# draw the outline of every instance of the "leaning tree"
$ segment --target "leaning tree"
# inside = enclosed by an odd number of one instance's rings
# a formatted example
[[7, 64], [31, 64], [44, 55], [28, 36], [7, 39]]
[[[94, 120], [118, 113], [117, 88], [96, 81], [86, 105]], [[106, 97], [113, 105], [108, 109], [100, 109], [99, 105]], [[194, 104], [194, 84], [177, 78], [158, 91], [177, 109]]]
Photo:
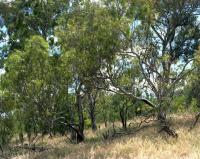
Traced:
[[[116, 20], [120, 20], [124, 18], [128, 18], [135, 19], [135, 21], [130, 23], [130, 31], [122, 30], [120, 38], [124, 40], [126, 45], [116, 52], [116, 58], [114, 62], [106, 64], [106, 70], [104, 69], [100, 70], [99, 77], [103, 76], [107, 84], [107, 90], [108, 90], [130, 96], [135, 99], [143, 102], [147, 105], [151, 107], [153, 114], [161, 123], [161, 131], [164, 131], [173, 136], [177, 136], [176, 132], [171, 129], [167, 120], [166, 114], [173, 106], [171, 105], [177, 86], [188, 74], [195, 69], [191, 65], [194, 59], [193, 55], [199, 44], [200, 38], [200, 26], [198, 16], [199, 1], [187, 1], [183, 0], [177, 1], [168, 0], [164, 1], [150, 1], [146, 10], [150, 10], [151, 16], [139, 16], [135, 13], [133, 18], [128, 13], [128, 8], [124, 14], [120, 8], [123, 8], [124, 3], [116, 5], [113, 2], [108, 5], [113, 6], [111, 11], [116, 10], [118, 17]], [[137, 96], [135, 89], [139, 89], [153, 95], [154, 99], [151, 101], [147, 99], [145, 93], [142, 93], [141, 96]], [[127, 80], [127, 71], [130, 79], [126, 82], [121, 82], [125, 77]]]

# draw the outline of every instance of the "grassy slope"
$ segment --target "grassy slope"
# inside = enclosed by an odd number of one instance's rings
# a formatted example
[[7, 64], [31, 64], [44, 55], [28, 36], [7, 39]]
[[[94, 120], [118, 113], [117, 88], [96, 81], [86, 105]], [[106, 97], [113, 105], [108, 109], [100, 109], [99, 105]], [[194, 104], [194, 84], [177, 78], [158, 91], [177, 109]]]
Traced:
[[66, 139], [66, 137], [56, 137], [52, 139], [45, 138], [43, 143], [54, 148], [40, 153], [31, 152], [18, 155], [12, 159], [76, 159], [85, 159], [89, 158], [94, 159], [104, 159], [102, 158], [111, 159], [125, 158], [136, 159], [174, 159], [178, 158], [191, 159], [200, 159], [200, 129], [199, 125], [192, 131], [188, 132], [188, 129], [191, 124], [191, 120], [192, 116], [187, 115], [185, 116], [176, 116], [176, 118], [173, 118], [174, 125], [179, 135], [178, 139], [171, 138], [165, 135], [157, 133], [158, 129], [153, 126], [144, 130], [143, 130], [135, 135], [129, 135], [108, 141], [103, 141], [95, 134], [88, 130], [86, 133], [87, 138], [85, 142], [77, 145], [69, 143]]

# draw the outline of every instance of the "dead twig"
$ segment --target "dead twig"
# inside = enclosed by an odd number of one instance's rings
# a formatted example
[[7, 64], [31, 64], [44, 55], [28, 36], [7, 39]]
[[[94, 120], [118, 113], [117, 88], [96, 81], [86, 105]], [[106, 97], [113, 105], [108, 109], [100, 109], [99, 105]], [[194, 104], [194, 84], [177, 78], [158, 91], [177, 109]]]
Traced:
[[[135, 134], [140, 131], [144, 129], [149, 127], [150, 126], [149, 123], [155, 121], [155, 119], [149, 119], [153, 116], [146, 118], [140, 122], [139, 126], [137, 128], [133, 130], [128, 130], [120, 131], [116, 132], [118, 131], [114, 131], [112, 135], [110, 136], [115, 137], [117, 136], [115, 135], [130, 135]], [[143, 123], [147, 124], [142, 126]]]

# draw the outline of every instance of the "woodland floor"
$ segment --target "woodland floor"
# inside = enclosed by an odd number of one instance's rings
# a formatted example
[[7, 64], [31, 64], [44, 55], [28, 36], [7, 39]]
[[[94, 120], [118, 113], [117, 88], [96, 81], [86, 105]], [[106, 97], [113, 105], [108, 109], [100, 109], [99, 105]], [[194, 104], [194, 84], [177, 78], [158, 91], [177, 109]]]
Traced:
[[49, 149], [41, 152], [30, 150], [23, 150], [15, 148], [11, 151], [7, 151], [8, 158], [15, 159], [105, 159], [169, 159], [200, 159], [200, 121], [192, 131], [188, 131], [194, 119], [194, 115], [186, 115], [173, 115], [171, 118], [172, 124], [179, 136], [178, 138], [173, 138], [168, 136], [164, 134], [158, 133], [158, 128], [153, 123], [150, 127], [146, 128], [135, 134], [118, 137], [111, 140], [103, 140], [100, 135], [104, 128], [94, 133], [90, 130], [86, 130], [86, 139], [84, 143], [78, 144], [73, 144], [68, 140], [66, 136], [63, 137], [57, 136], [50, 139], [48, 136], [38, 142], [38, 145], [50, 148]]

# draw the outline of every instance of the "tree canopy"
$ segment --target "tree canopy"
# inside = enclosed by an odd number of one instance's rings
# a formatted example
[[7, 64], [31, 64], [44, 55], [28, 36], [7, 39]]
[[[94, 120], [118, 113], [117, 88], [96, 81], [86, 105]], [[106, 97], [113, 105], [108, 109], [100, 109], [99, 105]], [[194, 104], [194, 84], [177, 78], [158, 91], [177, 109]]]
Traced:
[[[84, 141], [85, 137], [84, 130], [90, 126], [96, 132], [98, 123], [104, 122], [106, 127], [108, 122], [115, 124], [117, 120], [121, 121], [124, 131], [128, 131], [128, 120], [134, 120], [136, 116], [158, 121], [159, 132], [163, 131], [174, 137], [178, 136], [168, 121], [169, 113], [181, 110], [188, 111], [193, 100], [197, 101], [195, 106], [199, 107], [199, 55], [200, 27], [199, 12], [200, 4], [199, 0], [181, 0], [177, 1], [171, 0], [137, 0], [133, 1], [117, 0], [86, 1], [78, 0], [60, 0], [56, 1], [50, 0], [16, 0], [8, 2], [4, 1], [0, 2], [0, 42], [1, 64], [1, 85], [0, 126], [0, 144], [4, 145], [17, 133], [22, 144], [26, 133], [31, 145], [38, 134], [54, 136], [57, 132], [63, 135], [67, 133], [71, 134], [71, 141], [78, 143]], [[188, 105], [180, 109], [186, 102]], [[177, 93], [183, 96], [177, 97]]]

